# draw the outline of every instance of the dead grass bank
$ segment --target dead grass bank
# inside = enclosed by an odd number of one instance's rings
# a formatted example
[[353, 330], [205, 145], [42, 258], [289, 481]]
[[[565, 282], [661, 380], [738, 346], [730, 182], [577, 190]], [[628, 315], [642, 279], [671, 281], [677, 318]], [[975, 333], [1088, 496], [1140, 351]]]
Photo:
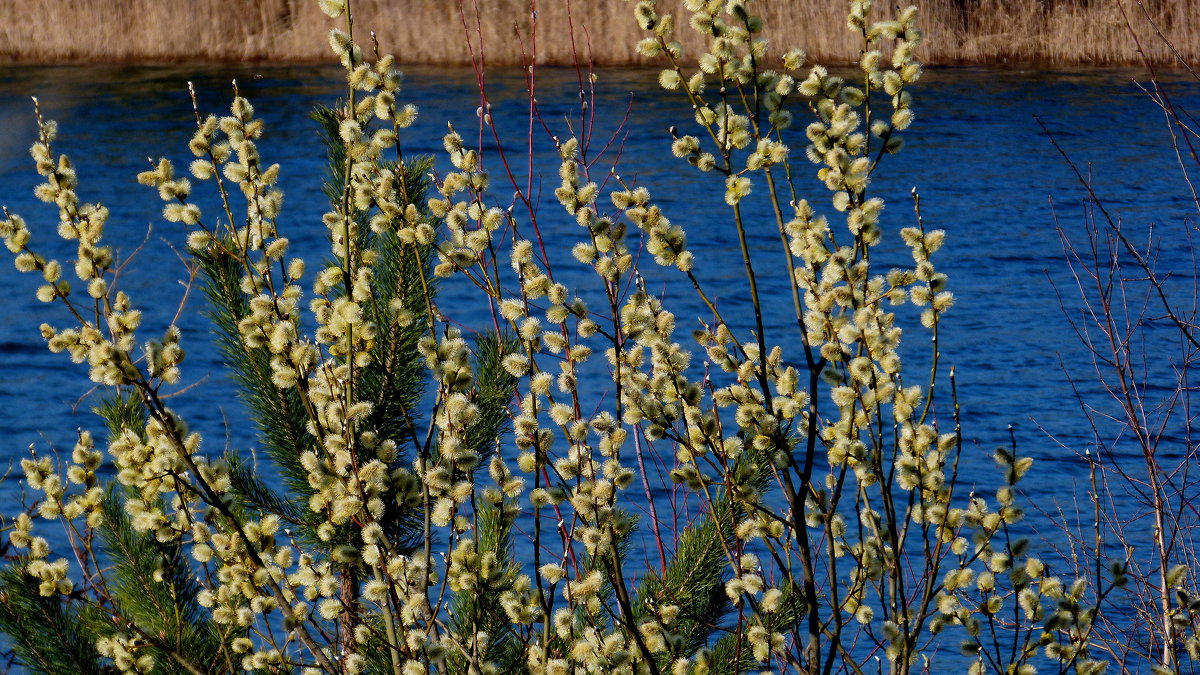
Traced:
[[[305, 62], [329, 60], [325, 37], [329, 22], [309, 0], [0, 0], [0, 60], [37, 63], [90, 62], [264, 61]], [[1061, 64], [1133, 64], [1139, 61], [1120, 9], [1125, 8], [1151, 60], [1168, 63], [1173, 57], [1161, 40], [1155, 39], [1151, 20], [1190, 62], [1200, 58], [1200, 0], [925, 0], [921, 3], [926, 37], [923, 59], [929, 63], [1047, 62]], [[375, 28], [383, 45], [409, 63], [461, 63], [466, 60], [465, 35], [456, 0], [354, 0], [359, 26]], [[571, 63], [572, 48], [568, 32], [569, 3], [579, 45], [589, 42], [596, 63], [612, 65], [642, 63], [632, 48], [641, 34], [633, 23], [630, 5], [622, 0], [538, 0], [538, 61], [545, 63]], [[857, 59], [859, 44], [844, 26], [844, 3], [839, 0], [760, 0], [758, 10], [773, 27], [773, 34], [821, 59], [834, 62]], [[528, 0], [477, 0], [488, 58], [492, 64], [517, 64], [531, 47], [528, 39], [531, 23]], [[680, 31], [688, 50], [694, 54], [700, 43], [690, 31]], [[681, 0], [663, 0], [664, 7], [677, 7]]]

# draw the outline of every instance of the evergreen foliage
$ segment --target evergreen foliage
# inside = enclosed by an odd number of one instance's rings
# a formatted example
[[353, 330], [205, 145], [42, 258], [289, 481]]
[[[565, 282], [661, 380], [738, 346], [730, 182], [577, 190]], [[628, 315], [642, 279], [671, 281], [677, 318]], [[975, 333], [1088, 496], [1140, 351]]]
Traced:
[[32, 672], [45, 673], [49, 675], [100, 674], [103, 670], [90, 633], [85, 627], [76, 609], [57, 597], [46, 597], [39, 592], [37, 579], [27, 573], [27, 561], [19, 558], [9, 562], [0, 573], [0, 630], [11, 639], [11, 647], [15, 664]]

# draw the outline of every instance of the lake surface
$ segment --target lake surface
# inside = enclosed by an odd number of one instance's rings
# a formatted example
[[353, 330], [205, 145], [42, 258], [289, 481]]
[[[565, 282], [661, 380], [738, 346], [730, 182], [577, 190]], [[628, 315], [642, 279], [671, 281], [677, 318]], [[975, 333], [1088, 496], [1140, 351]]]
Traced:
[[[993, 447], [1008, 444], [1010, 424], [1021, 452], [1038, 460], [1024, 490], [1042, 508], [1073, 508], [1074, 488], [1086, 484], [1086, 466], [1079, 455], [1094, 438], [1067, 379], [1070, 372], [1085, 400], [1104, 407], [1088, 358], [1066, 317], [1079, 311], [1078, 292], [1064, 263], [1058, 228], [1083, 245], [1086, 194], [1034, 119], [1040, 119], [1141, 243], [1151, 223], [1162, 244], [1159, 263], [1185, 291], [1194, 277], [1192, 241], [1185, 236], [1196, 214], [1171, 150], [1163, 115], [1135, 83], [1142, 73], [1124, 70], [1036, 71], [960, 68], [930, 70], [914, 92], [917, 117], [902, 154], [887, 159], [872, 189], [887, 200], [882, 260], [905, 264], [906, 252], [895, 247], [897, 230], [914, 222], [909, 191], [918, 188], [926, 226], [947, 230], [947, 243], [935, 260], [948, 275], [958, 303], [946, 317], [941, 338], [943, 365], [955, 365], [967, 444], [961, 481], [994, 484]], [[65, 259], [70, 251], [53, 239], [54, 214], [29, 194], [37, 181], [27, 151], [35, 133], [29, 96], [39, 97], [45, 115], [61, 122], [58, 149], [72, 155], [80, 175], [82, 199], [104, 202], [112, 211], [108, 237], [125, 255], [147, 242], [123, 276], [124, 287], [147, 313], [141, 338], [157, 337], [183, 297], [182, 230], [161, 220], [158, 195], [133, 180], [148, 158], [167, 155], [184, 171], [194, 124], [185, 82], [196, 81], [203, 111], [225, 111], [233, 77], [267, 123], [262, 156], [283, 166], [284, 222], [296, 249], [312, 261], [324, 255], [320, 180], [323, 152], [306, 113], [317, 103], [332, 103], [343, 91], [338, 70], [321, 68], [0, 67], [0, 202], [28, 218], [40, 248]], [[716, 175], [706, 182], [670, 154], [666, 125], [675, 122], [685, 132], [689, 110], [656, 86], [656, 70], [601, 70], [595, 87], [608, 129], [630, 109], [621, 174], [645, 184], [673, 221], [687, 227], [702, 278], [728, 303], [744, 302], [744, 278], [732, 231], [724, 220], [710, 217], [723, 203]], [[99, 428], [89, 409], [85, 370], [47, 352], [36, 328], [40, 322], [65, 323], [59, 308], [40, 305], [33, 297], [36, 280], [3, 265], [4, 292], [0, 296], [0, 465], [25, 455], [29, 446], [69, 453], [76, 427]], [[253, 447], [253, 436], [200, 316], [203, 300], [197, 289], [180, 320], [188, 356], [182, 367], [189, 390], [171, 403], [205, 435], [208, 450]], [[421, 118], [404, 139], [406, 152], [440, 155], [446, 120], [467, 133], [480, 99], [471, 73], [466, 70], [420, 69], [407, 71], [405, 98], [421, 107]], [[493, 113], [515, 148], [523, 142], [525, 94], [520, 71], [491, 74]], [[577, 266], [566, 253], [578, 234], [553, 199], [556, 165], [551, 159], [535, 182], [542, 194], [542, 228], [553, 240], [567, 242], [559, 270]], [[544, 117], [554, 125], [577, 108], [573, 71], [543, 69], [539, 92]], [[759, 221], [751, 242], [761, 269], [776, 267], [778, 238], [765, 214], [752, 213]], [[768, 337], [789, 329], [790, 301], [778, 279], [766, 282], [768, 304], [787, 309], [769, 313]], [[468, 290], [447, 284], [440, 303], [447, 314], [472, 326], [470, 308], [455, 314]], [[917, 368], [928, 360], [928, 334], [906, 332], [906, 359]], [[1168, 75], [1175, 99], [1189, 110], [1200, 106], [1200, 88]], [[682, 332], [704, 311], [690, 296], [672, 293]], [[1152, 356], [1155, 376], [1169, 376], [1169, 360], [1178, 356], [1168, 343]], [[828, 214], [826, 195], [813, 178], [808, 196]], [[6, 501], [19, 489], [11, 480], [1, 488]], [[550, 159], [546, 143], [539, 141], [539, 161]], [[1053, 290], [1058, 284], [1067, 315]], [[493, 193], [507, 205], [508, 191]]]

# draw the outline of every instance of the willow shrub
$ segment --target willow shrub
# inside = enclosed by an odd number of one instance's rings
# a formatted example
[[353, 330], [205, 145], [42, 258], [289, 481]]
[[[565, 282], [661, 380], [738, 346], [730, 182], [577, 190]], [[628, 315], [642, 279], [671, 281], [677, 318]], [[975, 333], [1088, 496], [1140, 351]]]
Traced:
[[[649, 0], [634, 5], [642, 52], [662, 61], [660, 84], [690, 102], [696, 115], [671, 128], [673, 154], [696, 169], [695, 184], [724, 189], [726, 232], [740, 247], [750, 299], [716, 306], [682, 224], [670, 222], [649, 189], [597, 171], [585, 137], [557, 136], [560, 208], [579, 226], [570, 242], [546, 240], [529, 191], [509, 176], [518, 209], [497, 207], [479, 150], [451, 129], [443, 142], [454, 171], [431, 179], [429, 160], [401, 152], [416, 108], [402, 104], [395, 58], [359, 44], [347, 0], [320, 1], [336, 24], [329, 43], [347, 73], [345, 103], [317, 113], [329, 146], [328, 264], [314, 268], [289, 255], [275, 165], [255, 145], [266, 130], [247, 99], [236, 97], [227, 116], [198, 116], [188, 180], [165, 158], [136, 178], [162, 198], [164, 219], [187, 227], [189, 250], [205, 284], [214, 330], [281, 481], [263, 482], [237, 454], [215, 455], [163, 395], [184, 379], [184, 342], [176, 326], [143, 326], [137, 299], [120, 289], [103, 206], [82, 201], [71, 162], [53, 150], [58, 127], [42, 118], [32, 156], [44, 182], [35, 193], [58, 210], [57, 234], [79, 246], [66, 265], [38, 254], [40, 230], [6, 210], [1, 230], [18, 270], [43, 277], [38, 299], [62, 307], [61, 323], [40, 328], [49, 348], [82, 365], [107, 394], [97, 406], [104, 431], [82, 431], [68, 462], [42, 454], [21, 463], [37, 501], [7, 524], [9, 541], [21, 554], [3, 571], [0, 622], [20, 667], [49, 673], [120, 672], [575, 673], [897, 672], [931, 667], [1029, 673], [1037, 659], [1060, 671], [1099, 672], [1087, 650], [1100, 588], [1057, 578], [1009, 528], [1022, 517], [1013, 489], [1032, 461], [1001, 449], [1002, 486], [993, 495], [965, 494], [955, 477], [963, 442], [955, 413], [936, 414], [937, 330], [953, 299], [933, 261], [944, 235], [921, 224], [888, 227], [871, 183], [914, 119], [911, 87], [919, 79], [917, 9], [876, 20], [869, 0], [848, 3], [847, 27], [862, 38], [863, 56], [852, 76], [836, 76], [795, 50], [770, 63], [751, 2], [686, 0], [686, 23], [709, 38], [708, 52], [685, 57], [673, 39], [677, 22]], [[671, 480], [694, 495], [645, 523], [647, 453], [665, 456]], [[932, 370], [905, 371], [900, 356], [899, 311], [912, 312], [935, 338]], [[693, 290], [708, 311], [692, 334], [679, 337], [671, 301], [645, 289], [666, 279]], [[784, 278], [795, 326], [766, 331], [760, 279]], [[478, 292], [475, 307], [438, 305], [438, 278], [458, 276]], [[884, 237], [898, 237], [911, 252], [912, 265], [882, 271], [871, 256]], [[748, 255], [751, 227], [773, 228], [780, 244], [772, 269]], [[660, 569], [631, 559], [631, 533], [649, 527], [661, 553]], [[552, 273], [573, 264], [595, 276], [589, 289], [568, 289]], [[191, 199], [193, 181], [219, 195], [220, 209], [206, 214]], [[828, 192], [802, 199], [797, 184], [814, 170]], [[763, 201], [774, 218], [751, 223], [746, 208]], [[802, 154], [789, 146], [799, 116], [807, 144]], [[56, 551], [42, 532], [65, 527]], [[604, 388], [597, 404], [580, 393], [584, 386]], [[96, 472], [107, 462], [117, 478], [105, 485]], [[1123, 581], [1119, 565], [1101, 586]]]

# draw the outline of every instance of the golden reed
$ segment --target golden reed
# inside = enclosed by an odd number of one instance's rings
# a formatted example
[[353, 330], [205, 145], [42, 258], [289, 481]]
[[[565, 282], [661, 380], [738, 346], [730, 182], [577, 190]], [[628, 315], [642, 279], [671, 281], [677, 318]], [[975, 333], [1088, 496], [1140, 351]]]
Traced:
[[[156, 0], [39, 0], [35, 2], [0, 0], [0, 61], [37, 63], [226, 61], [327, 62], [324, 26], [315, 3], [298, 0], [197, 0], [181, 4]], [[1161, 64], [1175, 60], [1169, 47], [1154, 36], [1157, 29], [1191, 62], [1200, 56], [1200, 3], [1193, 0], [927, 0], [922, 7], [925, 36], [921, 60], [934, 64], [1018, 62], [1049, 62], [1063, 64], [1131, 64], [1140, 60], [1122, 12], [1122, 5], [1149, 58]], [[560, 65], [572, 62], [569, 4], [577, 49], [604, 66], [643, 63], [633, 48], [640, 35], [628, 16], [629, 6], [621, 0], [542, 0], [538, 2], [537, 61]], [[384, 47], [407, 63], [464, 63], [464, 23], [455, 0], [355, 0], [360, 25], [376, 28]], [[810, 55], [825, 62], [856, 60], [860, 46], [845, 26], [845, 3], [837, 0], [761, 0], [756, 10], [792, 44], [803, 46]], [[528, 39], [531, 19], [527, 0], [475, 0], [482, 20], [482, 38], [490, 64], [520, 63], [533, 46]], [[689, 31], [679, 31], [687, 53], [699, 53], [698, 38]], [[468, 22], [474, 32], [473, 0], [466, 0]]]

